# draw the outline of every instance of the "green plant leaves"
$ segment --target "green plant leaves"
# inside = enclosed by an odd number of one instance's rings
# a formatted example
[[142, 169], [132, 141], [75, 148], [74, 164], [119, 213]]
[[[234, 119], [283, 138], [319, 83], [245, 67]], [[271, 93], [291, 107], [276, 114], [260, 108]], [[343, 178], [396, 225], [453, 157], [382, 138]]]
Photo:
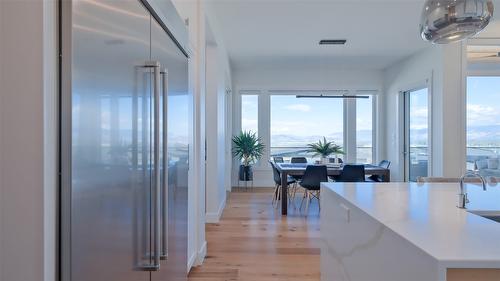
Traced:
[[257, 137], [257, 134], [251, 131], [242, 131], [239, 135], [232, 137], [233, 147], [232, 152], [234, 157], [241, 160], [245, 166], [248, 166], [262, 158], [265, 147], [262, 143], [261, 137]]
[[309, 149], [309, 152], [315, 153], [315, 156], [327, 157], [332, 154], [344, 154], [344, 153], [341, 146], [337, 145], [332, 141], [330, 142], [326, 140], [326, 137], [324, 137], [323, 140], [324, 141], [320, 140], [316, 143], [312, 143], [307, 145]]

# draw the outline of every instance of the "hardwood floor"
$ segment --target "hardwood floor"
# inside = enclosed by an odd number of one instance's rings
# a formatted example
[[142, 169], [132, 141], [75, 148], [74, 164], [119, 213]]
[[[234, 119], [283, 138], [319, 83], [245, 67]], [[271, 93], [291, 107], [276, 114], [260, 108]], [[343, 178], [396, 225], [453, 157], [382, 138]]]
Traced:
[[189, 281], [281, 281], [288, 280], [315, 281], [320, 280], [320, 255], [319, 210], [317, 201], [313, 201], [309, 209], [309, 213], [307, 217], [298, 210], [302, 194], [297, 193], [296, 200], [290, 204], [288, 217], [282, 217], [279, 208], [271, 206], [272, 189], [255, 188], [251, 191], [234, 191], [229, 194], [227, 205], [220, 223], [206, 225], [206, 237], [208, 244], [208, 253], [203, 265], [193, 269], [189, 275]]

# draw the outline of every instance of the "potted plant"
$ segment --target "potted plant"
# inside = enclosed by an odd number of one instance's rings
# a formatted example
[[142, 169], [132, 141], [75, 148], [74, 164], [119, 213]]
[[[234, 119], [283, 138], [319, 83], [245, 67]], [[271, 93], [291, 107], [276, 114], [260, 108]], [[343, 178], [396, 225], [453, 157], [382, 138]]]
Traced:
[[252, 181], [253, 177], [252, 164], [261, 159], [265, 147], [262, 143], [261, 138], [257, 137], [256, 133], [249, 131], [242, 131], [239, 135], [232, 137], [233, 147], [232, 152], [234, 157], [241, 161], [239, 172], [239, 181]]
[[[324, 141], [320, 140], [316, 143], [314, 143], [308, 144], [309, 152], [315, 153], [314, 156], [321, 156], [321, 162], [326, 165], [329, 161], [328, 162], [328, 157], [333, 154], [337, 155], [340, 154], [344, 154], [341, 147], [337, 145], [332, 141], [330, 142], [326, 140], [326, 137], [324, 137], [323, 140]], [[335, 155], [335, 163], [337, 163], [337, 158]]]

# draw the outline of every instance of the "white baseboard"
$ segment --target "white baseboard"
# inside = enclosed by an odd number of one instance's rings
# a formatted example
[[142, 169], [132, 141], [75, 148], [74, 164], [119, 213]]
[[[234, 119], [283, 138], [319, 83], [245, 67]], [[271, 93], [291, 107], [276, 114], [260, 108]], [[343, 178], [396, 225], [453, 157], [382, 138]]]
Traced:
[[206, 213], [206, 218], [205, 216], [206, 222], [207, 223], [217, 223], [219, 222], [226, 204], [226, 198], [223, 199], [219, 207], [217, 212], [212, 212]]
[[189, 274], [190, 270], [197, 264], [195, 264], [197, 256], [196, 258], [196, 252], [194, 252], [188, 259], [188, 264], [187, 271]]
[[202, 265], [207, 254], [207, 243], [205, 240], [199, 250], [191, 255], [188, 260], [188, 274], [192, 268], [198, 266]]
[[196, 262], [196, 266], [202, 265], [203, 262], [207, 254], [207, 243], [205, 240], [198, 252], [198, 254]]

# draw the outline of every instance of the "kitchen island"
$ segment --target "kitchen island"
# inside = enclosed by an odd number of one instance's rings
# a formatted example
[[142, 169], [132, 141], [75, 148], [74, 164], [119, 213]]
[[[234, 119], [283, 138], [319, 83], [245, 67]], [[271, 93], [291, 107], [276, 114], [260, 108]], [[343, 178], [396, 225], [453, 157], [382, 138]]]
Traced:
[[466, 281], [478, 280], [485, 281], [500, 280], [500, 223], [493, 220], [500, 218], [500, 186], [490, 186], [486, 192], [477, 185], [467, 184], [470, 202], [467, 210], [457, 208], [458, 196], [458, 184], [446, 183], [427, 184], [405, 183], [323, 183], [321, 190], [321, 232], [323, 243], [321, 251], [321, 265], [322, 281]]

